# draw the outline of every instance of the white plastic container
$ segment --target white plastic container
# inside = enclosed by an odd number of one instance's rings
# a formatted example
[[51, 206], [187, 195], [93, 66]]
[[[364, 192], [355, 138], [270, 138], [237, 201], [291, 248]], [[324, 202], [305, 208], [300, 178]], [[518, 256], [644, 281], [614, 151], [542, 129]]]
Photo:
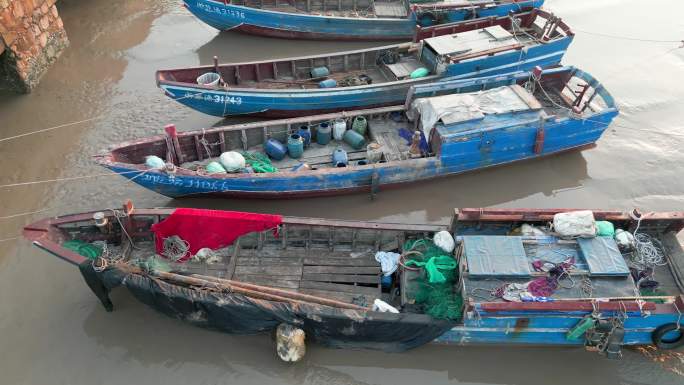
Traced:
[[334, 139], [338, 141], [342, 141], [347, 128], [347, 125], [345, 120], [343, 119], [339, 119], [339, 118], [334, 121], [333, 130], [333, 135]]
[[208, 72], [200, 76], [196, 79], [197, 84], [205, 86], [217, 86], [221, 78], [219, 74], [217, 73], [212, 72]]

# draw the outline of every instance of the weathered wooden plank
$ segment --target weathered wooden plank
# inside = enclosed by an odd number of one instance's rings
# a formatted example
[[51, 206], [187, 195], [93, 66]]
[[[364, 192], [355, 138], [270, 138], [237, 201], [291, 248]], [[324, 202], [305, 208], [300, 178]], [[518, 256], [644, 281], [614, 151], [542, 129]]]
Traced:
[[269, 265], [273, 266], [292, 265], [301, 265], [302, 261], [302, 258], [275, 257], [274, 257], [239, 257], [237, 260], [237, 266], [265, 266]]
[[313, 295], [325, 298], [333, 299], [349, 303], [356, 303], [360, 299], [365, 302], [365, 305], [372, 304], [374, 299], [373, 296], [368, 296], [360, 294], [326, 291], [328, 290], [320, 290], [304, 288], [295, 289], [297, 292], [305, 294]]
[[424, 231], [435, 232], [448, 229], [446, 225], [407, 224], [398, 224], [356, 221], [332, 220], [315, 218], [293, 217], [287, 217], [283, 219], [284, 223], [295, 225], [333, 226], [339, 228], [357, 228], [374, 229], [387, 230], [410, 231]]
[[365, 266], [379, 267], [379, 263], [374, 259], [364, 257], [354, 258], [350, 257], [344, 258], [311, 257], [310, 257], [305, 257], [303, 263], [306, 265], [329, 266], [348, 266], [352, 267], [354, 266], [358, 267]]
[[301, 266], [284, 265], [274, 266], [242, 266], [238, 265], [235, 269], [235, 274], [243, 275], [246, 274], [257, 274], [280, 275], [301, 275], [303, 271]]
[[355, 293], [369, 295], [379, 295], [380, 289], [376, 287], [358, 286], [347, 284], [330, 283], [326, 282], [308, 281], [301, 281], [299, 287], [304, 288], [340, 292]]
[[302, 276], [302, 280], [308, 281], [331, 282], [339, 282], [364, 283], [375, 284], [380, 281], [379, 276], [375, 275], [358, 275], [336, 274], [316, 274], [304, 273]]
[[262, 275], [239, 275], [234, 278], [240, 281], [273, 287], [286, 288], [291, 289], [295, 289], [299, 288], [299, 276], [284, 276]]
[[226, 269], [226, 279], [232, 279], [233, 276], [235, 272], [236, 266], [237, 261], [240, 250], [240, 246], [241, 238], [239, 238], [235, 241], [234, 245], [234, 249], [227, 268]]
[[325, 273], [334, 274], [379, 274], [381, 270], [379, 267], [357, 267], [335, 266], [304, 266], [302, 270], [305, 274]]

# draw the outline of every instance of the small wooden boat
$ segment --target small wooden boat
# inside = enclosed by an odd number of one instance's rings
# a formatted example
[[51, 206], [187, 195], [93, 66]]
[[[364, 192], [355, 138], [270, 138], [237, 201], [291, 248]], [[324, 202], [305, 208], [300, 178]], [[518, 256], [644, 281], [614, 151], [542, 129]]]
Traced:
[[[245, 124], [180, 133], [143, 139], [117, 145], [111, 152], [94, 157], [100, 164], [145, 187], [171, 198], [200, 194], [230, 197], [280, 198], [338, 194], [362, 191], [376, 192], [384, 188], [582, 148], [593, 145], [618, 113], [617, 107], [607, 90], [589, 74], [573, 67], [563, 67], [537, 72], [525, 72], [507, 76], [462, 80], [415, 86], [405, 101], [404, 105]], [[285, 157], [281, 160], [270, 159], [277, 172], [261, 173], [240, 172], [236, 173], [210, 174], [204, 168], [226, 151], [243, 151], [246, 157], [264, 153], [264, 144], [274, 139], [284, 144], [301, 126], [310, 131], [314, 140], [300, 158]], [[325, 145], [316, 144], [320, 125], [352, 127], [358, 116], [367, 121], [367, 129], [363, 141], [372, 145], [354, 148], [344, 141], [335, 140]], [[146, 156], [162, 157], [168, 164], [167, 169], [152, 169], [145, 166]], [[346, 167], [336, 167], [331, 158], [338, 147], [347, 153]], [[416, 130], [422, 131], [421, 150], [411, 152], [412, 136]]]
[[[24, 236], [40, 248], [79, 267], [87, 283], [109, 312], [114, 308], [108, 292], [122, 285], [139, 300], [162, 313], [198, 326], [239, 334], [268, 332], [283, 324], [302, 330], [308, 340], [331, 346], [401, 351], [430, 342], [449, 344], [586, 345], [610, 357], [618, 356], [623, 345], [655, 344], [664, 350], [684, 345], [682, 318], [684, 310], [684, 251], [676, 235], [684, 226], [684, 212], [589, 211], [593, 227], [608, 220], [615, 235], [564, 240], [546, 226], [569, 209], [457, 209], [450, 225], [406, 224], [334, 220], [194, 209], [135, 209], [129, 203], [123, 209], [48, 218], [25, 227]], [[624, 246], [616, 241], [624, 231], [634, 237]], [[656, 250], [642, 259], [645, 245]], [[545, 297], [532, 294], [541, 290], [549, 291]], [[436, 269], [425, 268], [431, 260]]]
[[555, 65], [560, 62], [574, 35], [567, 25], [551, 14], [536, 9], [513, 17], [484, 18], [462, 23], [449, 24], [421, 29], [418, 33], [422, 40], [418, 43], [407, 43], [339, 53], [266, 61], [228, 64], [181, 69], [161, 70], [156, 73], [157, 85], [171, 98], [191, 108], [214, 116], [249, 115], [273, 117], [290, 117], [384, 106], [401, 103], [411, 85], [446, 79], [473, 78], [529, 70], [537, 66], [546, 67]]
[[511, 12], [526, 11], [543, 6], [544, 0], [490, 0], [468, 1], [430, 1], [412, 5], [410, 1], [400, 0], [255, 0], [184, 0], [185, 7], [202, 21], [219, 30], [232, 30], [257, 35], [294, 39], [355, 40], [411, 40], [417, 25], [428, 26], [436, 24], [457, 22], [481, 17], [504, 16]]

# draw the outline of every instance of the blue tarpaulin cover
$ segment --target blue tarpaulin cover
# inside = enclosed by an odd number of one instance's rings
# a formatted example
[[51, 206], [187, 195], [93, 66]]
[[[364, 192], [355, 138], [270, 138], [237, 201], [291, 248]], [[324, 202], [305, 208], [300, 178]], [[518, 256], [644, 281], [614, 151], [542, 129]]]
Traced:
[[464, 254], [468, 265], [468, 269], [470, 276], [516, 276], [520, 277], [529, 276], [531, 272], [523, 245], [521, 236], [463, 236], [464, 248]]
[[592, 238], [581, 238], [577, 240], [581, 251], [588, 265], [591, 276], [625, 276], [629, 274], [629, 269], [614, 239], [606, 237], [596, 237]]

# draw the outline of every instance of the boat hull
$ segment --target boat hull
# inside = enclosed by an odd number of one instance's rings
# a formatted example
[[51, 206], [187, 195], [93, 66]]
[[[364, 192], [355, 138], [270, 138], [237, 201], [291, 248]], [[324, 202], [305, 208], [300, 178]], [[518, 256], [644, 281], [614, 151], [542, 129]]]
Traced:
[[[516, 137], [504, 134], [500, 137], [480, 136], [473, 140], [463, 142], [463, 156], [406, 160], [345, 169], [334, 168], [312, 172], [282, 172], [275, 174], [240, 174], [223, 178], [207, 176], [183, 175], [171, 175], [155, 171], [140, 171], [112, 163], [102, 165], [144, 187], [166, 196], [174, 198], [199, 195], [239, 198], [255, 198], [276, 199], [334, 195], [366, 191], [370, 191], [374, 184], [380, 190], [417, 182], [550, 155], [566, 151], [581, 149], [594, 144], [617, 114], [617, 110], [611, 109], [602, 115], [588, 120], [565, 119], [547, 127], [544, 151], [539, 154], [534, 153], [534, 132], [537, 128], [531, 125], [520, 131]], [[496, 142], [498, 147], [490, 151], [468, 151], [467, 148], [478, 147], [480, 141]]]
[[236, 115], [270, 117], [289, 117], [304, 116], [346, 110], [363, 109], [400, 104], [403, 104], [410, 86], [434, 81], [466, 79], [503, 75], [513, 76], [521, 71], [529, 71], [538, 66], [543, 68], [558, 65], [572, 40], [571, 36], [547, 44], [500, 55], [487, 56], [476, 60], [470, 60], [450, 65], [448, 71], [441, 76], [433, 76], [421, 79], [413, 79], [354, 87], [340, 87], [324, 89], [305, 89], [276, 90], [268, 89], [230, 88], [219, 89], [160, 80], [159, 86], [169, 97], [188, 107], [207, 114], [220, 117]]
[[[371, 18], [335, 17], [273, 11], [236, 5], [212, 0], [184, 0], [185, 7], [200, 20], [219, 30], [232, 30], [255, 35], [292, 39], [333, 40], [411, 40], [415, 32], [417, 23], [415, 14], [411, 13], [405, 18]], [[471, 8], [450, 10], [447, 14], [446, 22], [456, 22], [478, 17], [504, 16], [511, 12], [519, 12], [539, 7], [543, 4], [544, 0], [532, 0], [524, 2], [498, 5], [481, 9], [474, 13]]]
[[[124, 286], [137, 300], [155, 310], [170, 317], [183, 320], [195, 326], [237, 335], [248, 335], [272, 332], [280, 323], [296, 324], [306, 332], [307, 339], [329, 347], [380, 350], [390, 352], [401, 352], [429, 343], [448, 345], [484, 345], [585, 346], [586, 338], [567, 339], [568, 333], [592, 312], [590, 303], [573, 301], [556, 303], [557, 310], [532, 310], [486, 311], [479, 303], [466, 312], [462, 322], [435, 319], [423, 314], [400, 314], [357, 311], [303, 304], [295, 307], [285, 303], [262, 300], [228, 292], [205, 292], [167, 283], [146, 275], [134, 274], [116, 267], [97, 273], [89, 260], [78, 264], [86, 283], [109, 311], [114, 309], [108, 292], [119, 286]], [[638, 303], [637, 302], [603, 303], [602, 317], [623, 317], [624, 338], [619, 344], [635, 346], [652, 344], [654, 332], [660, 327], [679, 322], [680, 317], [671, 304]], [[503, 303], [502, 306], [526, 306], [519, 303]], [[49, 250], [36, 241], [37, 246]], [[50, 251], [56, 255], [60, 252]]]

